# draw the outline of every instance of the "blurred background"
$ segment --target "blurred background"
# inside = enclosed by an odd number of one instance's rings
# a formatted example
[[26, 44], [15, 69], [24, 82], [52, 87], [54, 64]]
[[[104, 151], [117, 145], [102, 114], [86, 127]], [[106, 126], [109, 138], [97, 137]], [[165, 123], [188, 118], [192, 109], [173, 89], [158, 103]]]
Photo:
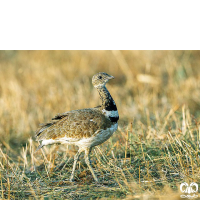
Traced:
[[[114, 80], [110, 81], [107, 87], [114, 99], [118, 107], [120, 118], [119, 125], [121, 128], [125, 127], [130, 123], [138, 120], [154, 127], [159, 127], [163, 122], [170, 109], [174, 108], [176, 112], [182, 112], [183, 107], [189, 109], [191, 115], [195, 118], [200, 117], [200, 51], [0, 51], [0, 141], [3, 146], [19, 147], [24, 146], [30, 137], [34, 137], [34, 133], [40, 123], [47, 122], [58, 113], [61, 113], [75, 109], [87, 108], [96, 106], [101, 104], [98, 93], [92, 85], [91, 80], [93, 75], [98, 72], [105, 72], [114, 76]], [[150, 121], [144, 119], [149, 116]], [[169, 123], [168, 128], [173, 125]], [[179, 126], [177, 122], [175, 126]]]

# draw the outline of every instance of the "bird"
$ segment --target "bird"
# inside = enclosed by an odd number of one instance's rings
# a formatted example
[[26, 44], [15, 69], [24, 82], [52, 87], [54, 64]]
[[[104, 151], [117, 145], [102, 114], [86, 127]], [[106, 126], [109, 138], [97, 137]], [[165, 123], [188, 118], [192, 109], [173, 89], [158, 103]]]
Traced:
[[98, 179], [93, 170], [91, 166], [89, 156], [92, 148], [103, 143], [109, 139], [118, 128], [118, 124], [119, 116], [116, 104], [111, 95], [106, 87], [106, 83], [115, 77], [104, 72], [99, 72], [92, 77], [92, 84], [97, 90], [99, 94], [101, 101], [101, 105], [93, 108], [89, 108], [69, 111], [61, 114], [57, 114], [50, 122], [46, 123], [40, 124], [38, 129], [36, 131], [36, 140], [41, 142], [36, 151], [47, 145], [54, 144], [72, 144], [80, 147], [74, 157], [74, 161], [70, 179], [71, 182], [74, 181], [74, 176], [77, 162], [81, 153], [85, 152], [84, 158], [87, 165], [95, 181], [98, 182]]

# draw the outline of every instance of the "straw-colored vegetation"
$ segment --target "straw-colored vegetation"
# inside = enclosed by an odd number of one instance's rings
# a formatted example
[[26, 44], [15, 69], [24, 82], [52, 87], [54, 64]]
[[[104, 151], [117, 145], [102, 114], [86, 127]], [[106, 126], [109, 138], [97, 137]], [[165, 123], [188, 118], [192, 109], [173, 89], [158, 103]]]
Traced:
[[[195, 51], [0, 51], [0, 199], [78, 199], [109, 198], [146, 199], [150, 198], [163, 199], [180, 199], [179, 185], [184, 182], [189, 183], [193, 182], [200, 183], [200, 126], [199, 122], [200, 112], [200, 51]], [[77, 148], [73, 146], [59, 145], [54, 145], [46, 147], [34, 154], [38, 144], [35, 140], [34, 133], [40, 123], [47, 122], [57, 114], [71, 110], [97, 106], [100, 102], [98, 93], [91, 83], [92, 76], [101, 70], [116, 77], [107, 86], [118, 107], [120, 117], [118, 130], [108, 141], [94, 149], [91, 155], [92, 164], [100, 182], [96, 184], [82, 157], [75, 174], [75, 182], [69, 182], [73, 161]]]

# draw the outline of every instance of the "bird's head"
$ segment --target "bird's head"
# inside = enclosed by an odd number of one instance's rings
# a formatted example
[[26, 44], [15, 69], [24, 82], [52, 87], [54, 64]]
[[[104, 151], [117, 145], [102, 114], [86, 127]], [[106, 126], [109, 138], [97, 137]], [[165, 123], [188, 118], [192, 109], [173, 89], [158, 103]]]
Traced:
[[104, 72], [99, 72], [99, 73], [94, 75], [92, 79], [92, 83], [94, 86], [95, 87], [101, 87], [105, 86], [105, 85], [109, 80], [114, 78], [114, 77]]

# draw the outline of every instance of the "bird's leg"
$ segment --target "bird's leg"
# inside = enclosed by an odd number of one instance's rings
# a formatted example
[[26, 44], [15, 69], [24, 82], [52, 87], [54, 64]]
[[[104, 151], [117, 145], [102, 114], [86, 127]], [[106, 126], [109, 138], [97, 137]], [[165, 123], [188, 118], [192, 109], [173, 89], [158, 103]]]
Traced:
[[85, 161], [93, 176], [95, 181], [98, 182], [98, 180], [91, 166], [89, 156], [91, 149], [86, 149], [85, 152]]
[[74, 175], [77, 162], [82, 151], [81, 152], [80, 148], [74, 157], [74, 162], [72, 171], [70, 179], [71, 183], [74, 179]]

